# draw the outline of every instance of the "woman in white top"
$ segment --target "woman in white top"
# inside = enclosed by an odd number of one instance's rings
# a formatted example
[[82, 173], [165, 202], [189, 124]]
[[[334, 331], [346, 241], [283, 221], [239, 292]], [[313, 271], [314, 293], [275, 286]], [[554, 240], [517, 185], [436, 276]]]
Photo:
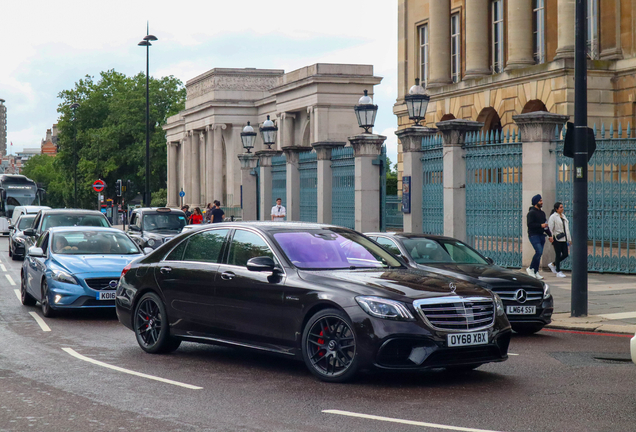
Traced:
[[568, 257], [568, 247], [571, 243], [571, 238], [569, 230], [569, 222], [564, 213], [564, 205], [560, 202], [556, 202], [549, 218], [548, 225], [554, 239], [552, 243], [556, 254], [555, 262], [547, 265], [557, 277], [567, 277], [562, 272], [560, 268], [560, 263]]

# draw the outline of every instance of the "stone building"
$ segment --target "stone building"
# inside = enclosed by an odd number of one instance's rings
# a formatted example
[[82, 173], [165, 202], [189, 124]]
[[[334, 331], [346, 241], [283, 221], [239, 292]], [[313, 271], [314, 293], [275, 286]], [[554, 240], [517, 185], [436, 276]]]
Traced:
[[57, 153], [57, 124], [54, 124], [52, 129], [47, 129], [46, 134], [46, 138], [41, 141], [40, 152], [41, 154], [45, 154], [51, 156], [55, 156]]
[[[187, 96], [185, 110], [169, 118], [165, 127], [168, 149], [168, 175], [167, 196], [168, 206], [178, 206], [180, 190], [185, 192], [184, 203], [199, 207], [218, 198], [224, 206], [239, 206], [241, 202], [241, 167], [238, 155], [244, 152], [240, 135], [248, 120], [257, 129], [269, 116], [278, 126], [276, 150], [311, 149], [311, 144], [318, 142], [343, 142], [360, 131], [353, 109], [365, 89], [373, 94], [373, 86], [380, 83], [381, 78], [373, 76], [373, 67], [369, 65], [316, 64], [287, 73], [282, 70], [256, 69], [225, 69], [215, 68], [186, 82]], [[263, 150], [264, 146], [259, 133], [253, 151]]]
[[[514, 124], [513, 115], [537, 111], [545, 111], [574, 117], [574, 44], [575, 0], [398, 0], [398, 96], [394, 109], [400, 130], [410, 125], [403, 98], [417, 77], [421, 79], [431, 97], [426, 117], [426, 124], [433, 127], [439, 121], [457, 118], [482, 122], [485, 130], [505, 130]], [[621, 122], [623, 126], [636, 123], [636, 34], [633, 23], [636, 18], [636, 0], [588, 0], [588, 113], [590, 126]], [[402, 171], [401, 147], [398, 158], [400, 175]]]

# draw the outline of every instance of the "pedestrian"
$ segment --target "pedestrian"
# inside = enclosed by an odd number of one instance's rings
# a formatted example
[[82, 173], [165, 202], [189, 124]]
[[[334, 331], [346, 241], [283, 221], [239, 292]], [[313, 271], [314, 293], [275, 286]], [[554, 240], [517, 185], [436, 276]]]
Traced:
[[187, 223], [190, 224], [191, 213], [189, 210], [189, 206], [187, 205], [183, 205], [185, 206], [182, 206], [181, 210], [184, 211]]
[[571, 238], [569, 230], [569, 222], [564, 213], [564, 205], [560, 202], [556, 202], [550, 216], [548, 222], [549, 228], [552, 234], [553, 241], [552, 244], [554, 248], [556, 257], [554, 263], [547, 264], [552, 272], [556, 274], [557, 277], [564, 278], [567, 276], [561, 271], [560, 265], [568, 256], [568, 247], [571, 243]]
[[274, 221], [284, 221], [286, 216], [286, 210], [284, 206], [282, 204], [282, 199], [277, 197], [276, 201], [276, 205], [272, 207], [271, 212], [271, 220]]
[[203, 215], [200, 208], [199, 207], [195, 207], [193, 214], [192, 213], [190, 223], [193, 224], [202, 224], [203, 222]]
[[538, 279], [544, 279], [539, 273], [539, 268], [540, 262], [543, 252], [546, 235], [552, 244], [553, 240], [548, 224], [546, 216], [542, 209], [543, 203], [541, 195], [537, 193], [532, 199], [532, 204], [527, 215], [527, 226], [529, 239], [535, 251], [530, 266], [526, 269], [529, 275]]
[[208, 203], [206, 209], [204, 216], [205, 222], [206, 223], [211, 223], [212, 217], [212, 210], [214, 207], [212, 203]]
[[218, 223], [223, 222], [224, 218], [224, 212], [220, 207], [220, 201], [216, 200], [214, 202], [214, 207], [211, 211], [212, 215], [212, 223]]

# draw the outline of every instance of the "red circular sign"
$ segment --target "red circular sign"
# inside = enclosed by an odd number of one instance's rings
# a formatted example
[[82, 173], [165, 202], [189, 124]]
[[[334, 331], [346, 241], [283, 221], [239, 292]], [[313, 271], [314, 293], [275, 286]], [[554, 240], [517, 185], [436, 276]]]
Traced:
[[99, 179], [93, 183], [93, 188], [96, 192], [100, 192], [104, 190], [105, 186], [105, 182], [103, 180]]

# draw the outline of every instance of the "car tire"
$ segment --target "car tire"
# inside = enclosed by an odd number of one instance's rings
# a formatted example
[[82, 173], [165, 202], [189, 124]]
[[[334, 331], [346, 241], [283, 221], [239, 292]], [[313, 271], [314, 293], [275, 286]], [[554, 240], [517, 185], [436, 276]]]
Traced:
[[512, 329], [517, 333], [521, 335], [531, 335], [536, 333], [543, 329], [544, 325], [542, 324], [518, 324], [514, 325], [513, 323], [512, 328]]
[[165, 307], [160, 297], [156, 293], [150, 292], [143, 295], [137, 303], [135, 307], [133, 318], [133, 329], [135, 333], [138, 344], [144, 351], [152, 354], [169, 353], [175, 351], [181, 345], [181, 340], [170, 335], [169, 332], [169, 323]]
[[49, 300], [48, 295], [48, 285], [46, 281], [47, 280], [43, 280], [41, 289], [42, 295], [40, 303], [41, 305], [42, 314], [47, 318], [51, 318], [55, 316], [55, 311], [52, 307]]
[[20, 293], [21, 303], [26, 306], [35, 306], [36, 303], [36, 299], [27, 292], [25, 280], [23, 275], [21, 275], [21, 280]]
[[12, 257], [13, 253], [12, 255], [12, 251], [11, 244], [9, 244], [9, 249], [8, 251], [9, 257]]
[[10, 255], [13, 261], [16, 261], [20, 259], [20, 256], [16, 256], [16, 254], [10, 252]]
[[359, 358], [356, 346], [357, 341], [353, 326], [347, 314], [337, 309], [324, 309], [313, 315], [308, 321], [303, 331], [302, 342], [302, 355], [307, 368], [320, 380], [328, 382], [344, 382], [353, 378], [357, 373], [359, 362]]

